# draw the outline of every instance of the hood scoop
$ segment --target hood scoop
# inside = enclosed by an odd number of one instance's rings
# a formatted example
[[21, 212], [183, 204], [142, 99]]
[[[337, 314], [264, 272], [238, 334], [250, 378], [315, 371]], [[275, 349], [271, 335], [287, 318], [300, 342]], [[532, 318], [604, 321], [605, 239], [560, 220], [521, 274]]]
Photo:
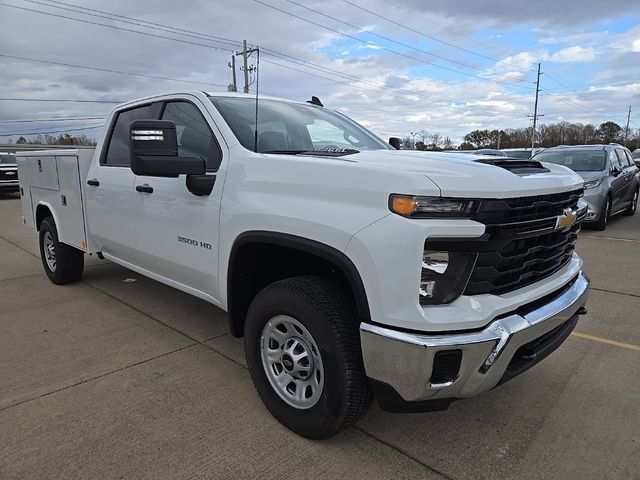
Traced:
[[492, 158], [488, 157], [474, 160], [477, 163], [481, 163], [491, 165], [505, 169], [517, 175], [525, 175], [551, 172], [543, 166], [541, 162], [533, 160], [499, 157], [494, 157]]

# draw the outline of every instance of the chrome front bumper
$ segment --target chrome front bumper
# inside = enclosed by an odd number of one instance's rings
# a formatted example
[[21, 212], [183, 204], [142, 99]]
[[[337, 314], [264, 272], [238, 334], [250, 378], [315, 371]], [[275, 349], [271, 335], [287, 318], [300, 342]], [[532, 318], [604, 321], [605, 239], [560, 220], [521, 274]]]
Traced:
[[[480, 331], [439, 335], [428, 335], [403, 332], [365, 323], [360, 324], [360, 335], [365, 369], [368, 377], [391, 387], [405, 402], [413, 402], [470, 397], [493, 388], [504, 378], [511, 361], [520, 347], [541, 337], [571, 320], [585, 304], [589, 283], [587, 278], [581, 271], [575, 281], [547, 302], [520, 313], [515, 313], [496, 320]], [[461, 350], [462, 356], [459, 371], [453, 380], [441, 383], [431, 383], [435, 354], [443, 350]]]

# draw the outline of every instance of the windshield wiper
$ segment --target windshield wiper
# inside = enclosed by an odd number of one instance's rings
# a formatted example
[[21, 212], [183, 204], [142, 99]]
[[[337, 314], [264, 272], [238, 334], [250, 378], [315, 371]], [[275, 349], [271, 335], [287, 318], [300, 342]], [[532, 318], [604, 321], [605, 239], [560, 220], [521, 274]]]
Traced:
[[354, 149], [322, 149], [312, 150], [294, 149], [288, 150], [282, 149], [284, 150], [273, 150], [263, 151], [259, 153], [274, 154], [297, 155], [307, 155], [328, 156], [332, 156], [332, 157], [348, 155], [352, 154], [359, 153], [359, 151]]

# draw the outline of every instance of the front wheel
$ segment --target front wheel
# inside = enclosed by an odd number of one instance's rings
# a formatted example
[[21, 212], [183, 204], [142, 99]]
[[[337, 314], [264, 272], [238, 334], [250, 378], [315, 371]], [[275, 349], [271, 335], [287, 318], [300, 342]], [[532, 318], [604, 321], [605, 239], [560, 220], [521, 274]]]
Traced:
[[611, 197], [607, 196], [599, 217], [598, 221], [593, 225], [596, 230], [604, 231], [606, 229], [608, 221], [610, 216], [611, 210]]
[[628, 216], [633, 216], [636, 212], [639, 195], [639, 189], [636, 189], [632, 198], [631, 202], [629, 206], [623, 213]]
[[84, 260], [84, 252], [60, 242], [58, 238], [57, 229], [53, 217], [47, 217], [42, 222], [39, 229], [39, 239], [40, 253], [44, 269], [47, 276], [53, 283], [60, 285], [76, 282], [81, 278], [83, 272]]
[[358, 324], [352, 302], [338, 289], [325, 279], [313, 277], [294, 277], [271, 284], [259, 293], [251, 303], [245, 325], [245, 349], [248, 366], [256, 389], [263, 402], [275, 418], [291, 430], [307, 438], [320, 439], [329, 437], [354, 423], [368, 410], [371, 400], [360, 347]]

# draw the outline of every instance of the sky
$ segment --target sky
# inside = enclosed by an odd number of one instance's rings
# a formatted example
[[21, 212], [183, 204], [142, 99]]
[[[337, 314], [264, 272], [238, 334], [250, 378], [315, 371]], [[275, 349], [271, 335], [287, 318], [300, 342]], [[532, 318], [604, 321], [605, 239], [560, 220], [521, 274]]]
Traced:
[[[100, 134], [104, 117], [116, 103], [155, 94], [187, 90], [225, 91], [231, 80], [230, 59], [244, 40], [260, 49], [259, 86], [261, 93], [302, 101], [318, 96], [326, 107], [341, 111], [385, 138], [424, 130], [449, 136], [458, 144], [471, 129], [528, 127], [533, 113], [537, 64], [541, 64], [539, 111], [541, 124], [564, 121], [596, 124], [610, 120], [624, 126], [631, 105], [631, 128], [640, 128], [640, 0], [544, 0], [530, 1], [506, 0], [322, 0], [265, 0], [101, 1], [0, 0], [0, 143], [39, 133], [82, 133], [95, 138]], [[254, 67], [259, 59], [254, 52], [249, 61]], [[238, 71], [238, 85], [242, 87], [242, 73]]]

